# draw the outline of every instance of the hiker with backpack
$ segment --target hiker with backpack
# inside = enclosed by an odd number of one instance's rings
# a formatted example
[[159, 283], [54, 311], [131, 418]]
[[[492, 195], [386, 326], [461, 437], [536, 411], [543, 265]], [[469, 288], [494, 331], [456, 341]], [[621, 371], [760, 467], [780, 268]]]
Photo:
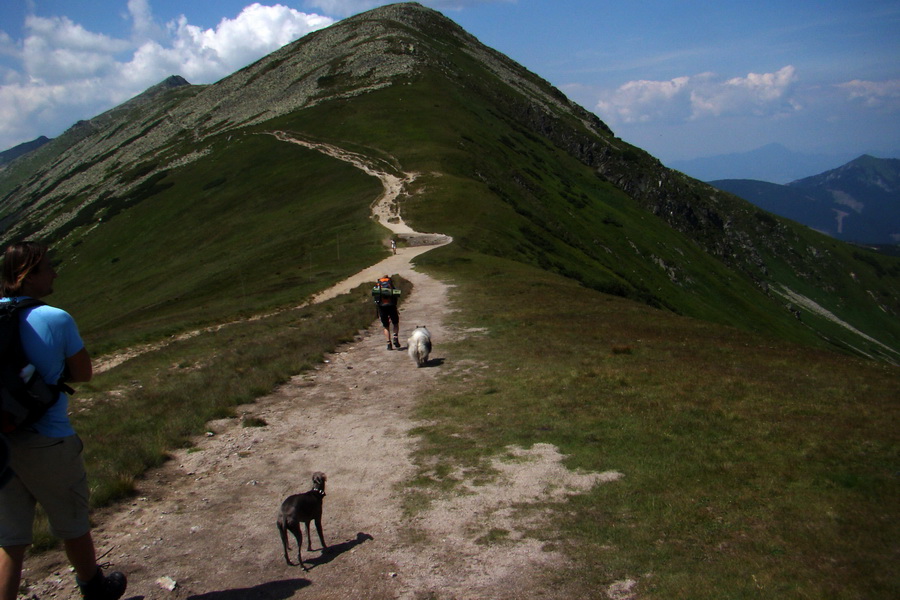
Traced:
[[[0, 480], [5, 480], [0, 489], [0, 600], [15, 600], [19, 588], [26, 549], [31, 543], [36, 504], [40, 503], [47, 515], [51, 532], [62, 540], [82, 595], [86, 600], [118, 600], [124, 593], [127, 584], [125, 575], [118, 572], [104, 573], [98, 565], [89, 521], [88, 504], [89, 491], [82, 455], [83, 443], [71, 426], [68, 415], [68, 395], [63, 391], [57, 391], [55, 399], [43, 415], [29, 425], [3, 423], [13, 430], [4, 434], [8, 445], [9, 470]], [[2, 297], [0, 305], [5, 310], [13, 309], [18, 319], [21, 347], [30, 364], [21, 370], [23, 379], [32, 368], [51, 389], [61, 381], [86, 382], [93, 377], [92, 363], [73, 318], [63, 310], [37, 302], [52, 293], [56, 272], [50, 261], [48, 247], [32, 242], [20, 242], [6, 248], [2, 268]], [[4, 406], [11, 393], [5, 383], [2, 392]]]
[[387, 350], [392, 350], [392, 342], [390, 334], [390, 326], [393, 325], [393, 346], [399, 350], [401, 348], [398, 337], [399, 335], [399, 315], [397, 307], [397, 302], [400, 294], [400, 290], [394, 287], [393, 281], [389, 275], [386, 275], [377, 281], [373, 289], [373, 300], [376, 306], [376, 310], [384, 329], [384, 334], [387, 344]]

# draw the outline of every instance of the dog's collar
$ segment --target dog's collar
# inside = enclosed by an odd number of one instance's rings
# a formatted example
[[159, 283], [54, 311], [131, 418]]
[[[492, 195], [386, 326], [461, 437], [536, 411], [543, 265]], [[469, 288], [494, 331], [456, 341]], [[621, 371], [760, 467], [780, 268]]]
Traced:
[[310, 490], [310, 493], [317, 493], [321, 495], [321, 497], [323, 497], [327, 494], [324, 491], [316, 488]]

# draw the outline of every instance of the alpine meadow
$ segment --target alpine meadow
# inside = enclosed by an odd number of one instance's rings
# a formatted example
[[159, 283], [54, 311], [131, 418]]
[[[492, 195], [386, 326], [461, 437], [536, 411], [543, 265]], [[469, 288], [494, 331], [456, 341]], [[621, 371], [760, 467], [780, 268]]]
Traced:
[[[490, 478], [490, 459], [512, 445], [554, 444], [570, 469], [622, 472], [623, 479], [551, 505], [552, 524], [532, 533], [567, 556], [566, 567], [545, 574], [533, 597], [603, 597], [615, 582], [634, 580], [633, 598], [899, 598], [900, 458], [897, 429], [900, 392], [900, 259], [828, 237], [673, 170], [615, 135], [602, 121], [522, 66], [484, 45], [441, 14], [412, 2], [379, 7], [305, 36], [213, 85], [192, 85], [177, 75], [12, 161], [0, 170], [0, 215], [4, 242], [36, 238], [53, 246], [60, 282], [51, 302], [76, 316], [87, 346], [98, 359], [140, 347], [156, 348], [97, 375], [78, 395], [96, 406], [72, 416], [84, 438], [96, 506], [112, 505], [137, 493], [142, 475], [205, 431], [204, 423], [269, 392], [372, 323], [367, 289], [290, 321], [286, 315], [321, 291], [390, 255], [390, 232], [369, 213], [383, 189], [379, 181], [345, 162], [280, 137], [338, 147], [398, 175], [415, 173], [398, 202], [403, 219], [418, 231], [452, 235], [453, 242], [416, 257], [416, 269], [449, 284], [452, 325], [479, 335], [453, 344], [453, 353], [482, 368], [463, 373], [447, 367], [428, 396], [417, 400], [416, 461], [420, 471], [405, 489], [411, 515], [422, 498], [454, 491], [459, 470]], [[240, 357], [216, 326], [238, 321], [245, 330]], [[176, 350], [167, 341], [192, 333]], [[511, 542], [498, 532], [497, 553]]]

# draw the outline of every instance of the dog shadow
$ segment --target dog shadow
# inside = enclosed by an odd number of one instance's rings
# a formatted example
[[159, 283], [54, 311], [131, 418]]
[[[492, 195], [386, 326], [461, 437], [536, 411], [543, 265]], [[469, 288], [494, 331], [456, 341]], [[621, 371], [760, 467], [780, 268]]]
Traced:
[[[188, 596], [186, 600], [283, 600], [294, 597], [295, 593], [301, 589], [309, 586], [313, 583], [306, 579], [289, 579], [264, 583], [253, 587], [210, 592], [202, 594]], [[125, 600], [145, 600], [145, 596], [133, 596]]]
[[369, 534], [360, 532], [355, 539], [332, 545], [323, 551], [316, 557], [309, 557], [305, 558], [304, 562], [309, 565], [311, 569], [317, 566], [329, 563], [340, 555], [355, 548], [357, 546], [369, 540], [374, 540], [373, 536]]
[[422, 366], [425, 368], [436, 367], [440, 366], [444, 364], [444, 358], [431, 358], [424, 362]]
[[[248, 588], [231, 589], [188, 596], [186, 600], [282, 600], [293, 597], [297, 591], [312, 585], [310, 580], [302, 578], [269, 582]], [[369, 540], [375, 540], [372, 535], [360, 532], [354, 539], [330, 546], [315, 558], [307, 556], [304, 562], [312, 568], [316, 566], [329, 563], [338, 556]], [[126, 600], [146, 600], [144, 595], [128, 597]]]

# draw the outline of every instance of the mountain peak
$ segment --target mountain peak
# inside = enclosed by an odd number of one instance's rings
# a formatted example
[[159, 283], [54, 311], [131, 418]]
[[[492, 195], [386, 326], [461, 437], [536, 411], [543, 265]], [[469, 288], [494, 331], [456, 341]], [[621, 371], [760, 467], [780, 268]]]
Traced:
[[171, 75], [159, 83], [145, 91], [149, 92], [152, 90], [161, 90], [170, 89], [187, 85], [192, 85], [180, 75]]
[[171, 75], [162, 81], [148, 88], [143, 92], [139, 94], [120, 106], [134, 105], [151, 101], [155, 99], [160, 95], [174, 89], [192, 85], [185, 79], [178, 75]]
[[837, 168], [783, 185], [743, 180], [722, 180], [713, 182], [717, 187], [735, 194], [766, 210], [797, 221], [836, 238], [859, 243], [894, 245], [900, 238], [900, 159], [882, 159], [865, 154]]
[[826, 170], [849, 160], [851, 156], [841, 157], [800, 153], [793, 151], [779, 143], [771, 143], [749, 151], [671, 162], [670, 166], [691, 176], [706, 181], [733, 179], [748, 179], [783, 184]]
[[4, 151], [0, 152], [0, 166], [4, 165], [42, 146], [51, 140], [45, 136], [41, 136], [34, 140], [20, 144]]

